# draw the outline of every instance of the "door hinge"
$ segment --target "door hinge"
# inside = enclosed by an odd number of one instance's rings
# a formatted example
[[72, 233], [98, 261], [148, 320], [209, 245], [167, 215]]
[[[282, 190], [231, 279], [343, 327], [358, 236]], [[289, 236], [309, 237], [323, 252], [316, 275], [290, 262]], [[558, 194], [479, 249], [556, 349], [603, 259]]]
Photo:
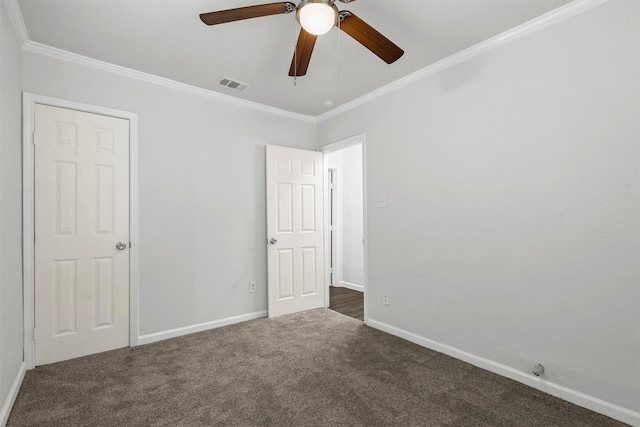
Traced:
[[33, 334], [32, 337], [33, 341], [36, 341], [36, 329], [34, 326], [33, 330]]
[[35, 145], [35, 131], [33, 131], [32, 134], [32, 144]]
[[129, 242], [129, 248], [133, 247], [132, 246], [132, 244], [130, 240]]

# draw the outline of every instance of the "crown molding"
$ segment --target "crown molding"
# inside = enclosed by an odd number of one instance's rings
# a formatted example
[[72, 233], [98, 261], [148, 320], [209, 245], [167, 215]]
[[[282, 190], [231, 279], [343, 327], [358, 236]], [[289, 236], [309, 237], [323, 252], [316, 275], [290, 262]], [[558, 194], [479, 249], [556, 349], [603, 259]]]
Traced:
[[210, 90], [205, 89], [166, 78], [105, 62], [39, 43], [30, 40], [19, 4], [17, 0], [5, 0], [11, 22], [12, 22], [20, 44], [24, 50], [62, 60], [127, 77], [153, 84], [212, 99], [263, 112], [304, 122], [316, 123], [315, 117], [297, 113], [242, 99]]
[[166, 78], [101, 61], [36, 42], [30, 41], [18, 2], [18, 0], [5, 0], [15, 31], [24, 50], [104, 71], [139, 80], [164, 87], [229, 103], [243, 107], [305, 122], [316, 123], [323, 121], [381, 97], [448, 68], [466, 61], [481, 54], [509, 43], [610, 1], [611, 0], [575, 0], [523, 24], [445, 58], [420, 70], [315, 117], [296, 113], [194, 86]]
[[314, 123], [316, 122], [316, 118], [312, 116], [304, 115], [227, 95], [151, 74], [116, 65], [53, 47], [36, 42], [30, 41], [22, 47], [26, 51], [51, 57], [57, 59], [100, 70], [164, 87], [208, 98], [267, 113], [300, 121]]
[[17, 0], [5, 0], [9, 16], [12, 23], [19, 42], [20, 46], [23, 47], [29, 42], [29, 37], [20, 7]]
[[317, 122], [321, 122], [395, 91], [417, 81], [425, 78], [491, 50], [524, 37], [581, 13], [606, 3], [611, 0], [575, 0], [569, 3], [502, 33], [445, 58], [437, 62], [382, 87], [319, 115], [316, 118]]

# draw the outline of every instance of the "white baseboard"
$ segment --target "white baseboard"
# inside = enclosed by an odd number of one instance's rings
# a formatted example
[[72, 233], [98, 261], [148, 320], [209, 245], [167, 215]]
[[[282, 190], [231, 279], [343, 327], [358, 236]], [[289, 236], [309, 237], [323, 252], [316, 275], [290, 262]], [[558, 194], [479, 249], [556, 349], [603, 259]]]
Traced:
[[23, 381], [26, 371], [26, 365], [23, 361], [19, 367], [18, 372], [7, 397], [0, 413], [0, 426], [4, 427], [7, 422], [12, 409]]
[[622, 422], [635, 426], [640, 427], [640, 413], [631, 410], [549, 381], [545, 380], [496, 362], [458, 349], [423, 337], [415, 334], [369, 318], [367, 324], [374, 328], [422, 346], [442, 353], [489, 371], [517, 381], [534, 388], [567, 401], [605, 415]]
[[338, 285], [339, 287], [343, 287], [357, 291], [362, 292], [364, 292], [364, 286], [362, 285], [344, 281], [340, 281]]
[[249, 320], [265, 317], [267, 316], [267, 311], [260, 311], [218, 320], [169, 330], [150, 334], [142, 335], [138, 337], [138, 344], [143, 345], [167, 339], [216, 328]]

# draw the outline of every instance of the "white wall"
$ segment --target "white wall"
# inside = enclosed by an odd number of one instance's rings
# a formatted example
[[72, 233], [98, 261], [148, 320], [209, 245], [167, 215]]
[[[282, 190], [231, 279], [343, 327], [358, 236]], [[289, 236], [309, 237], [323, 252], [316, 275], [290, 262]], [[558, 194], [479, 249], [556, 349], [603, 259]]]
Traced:
[[329, 168], [336, 169], [337, 173], [337, 187], [338, 221], [337, 228], [339, 238], [337, 242], [337, 251], [340, 258], [338, 262], [338, 281], [347, 282], [338, 284], [356, 289], [364, 286], [363, 223], [363, 187], [362, 164], [362, 144], [357, 144], [352, 146], [329, 153], [327, 157]]
[[8, 407], [2, 408], [9, 397], [11, 387], [18, 377], [23, 358], [22, 265], [21, 253], [22, 249], [21, 226], [22, 221], [21, 196], [21, 76], [20, 47], [6, 8], [6, 4], [3, 0], [0, 4], [0, 411], [0, 425]]
[[[140, 289], [140, 334], [144, 335], [266, 310], [265, 145], [270, 144], [312, 149], [315, 141], [315, 124], [270, 114], [167, 88], [25, 51], [23, 55], [23, 87], [25, 91], [138, 113], [139, 119]], [[250, 280], [257, 280], [258, 293], [248, 293]]]
[[[367, 133], [369, 270], [369, 318], [529, 374], [535, 363], [546, 365], [546, 380], [637, 412], [640, 408], [640, 182], [639, 83], [640, 73], [640, 2], [612, 1], [488, 52], [318, 124], [319, 147], [361, 132]], [[378, 209], [375, 203], [379, 194], [387, 195], [387, 209]], [[382, 292], [390, 293], [390, 306], [382, 305]]]

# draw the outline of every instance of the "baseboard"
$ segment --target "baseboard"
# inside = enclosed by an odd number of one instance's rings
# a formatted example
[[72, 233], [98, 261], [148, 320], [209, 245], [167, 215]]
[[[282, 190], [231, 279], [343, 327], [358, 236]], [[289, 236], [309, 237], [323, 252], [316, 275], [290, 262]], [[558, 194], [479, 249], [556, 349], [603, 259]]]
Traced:
[[420, 336], [373, 319], [369, 318], [367, 324], [371, 327], [401, 338], [419, 345], [442, 353], [489, 371], [514, 380], [567, 401], [605, 415], [633, 426], [640, 427], [640, 413], [631, 410], [549, 381], [545, 380], [496, 362]]
[[142, 335], [138, 337], [138, 344], [143, 345], [167, 339], [216, 328], [249, 320], [265, 317], [267, 316], [267, 311], [261, 311], [212, 321], [169, 330], [150, 334]]
[[23, 381], [26, 371], [26, 365], [23, 361], [19, 367], [18, 372], [7, 397], [0, 413], [0, 426], [4, 427], [7, 422], [12, 409]]
[[343, 287], [357, 291], [362, 292], [364, 292], [364, 286], [362, 285], [356, 284], [349, 282], [344, 281], [340, 281], [338, 285], [339, 287]]

